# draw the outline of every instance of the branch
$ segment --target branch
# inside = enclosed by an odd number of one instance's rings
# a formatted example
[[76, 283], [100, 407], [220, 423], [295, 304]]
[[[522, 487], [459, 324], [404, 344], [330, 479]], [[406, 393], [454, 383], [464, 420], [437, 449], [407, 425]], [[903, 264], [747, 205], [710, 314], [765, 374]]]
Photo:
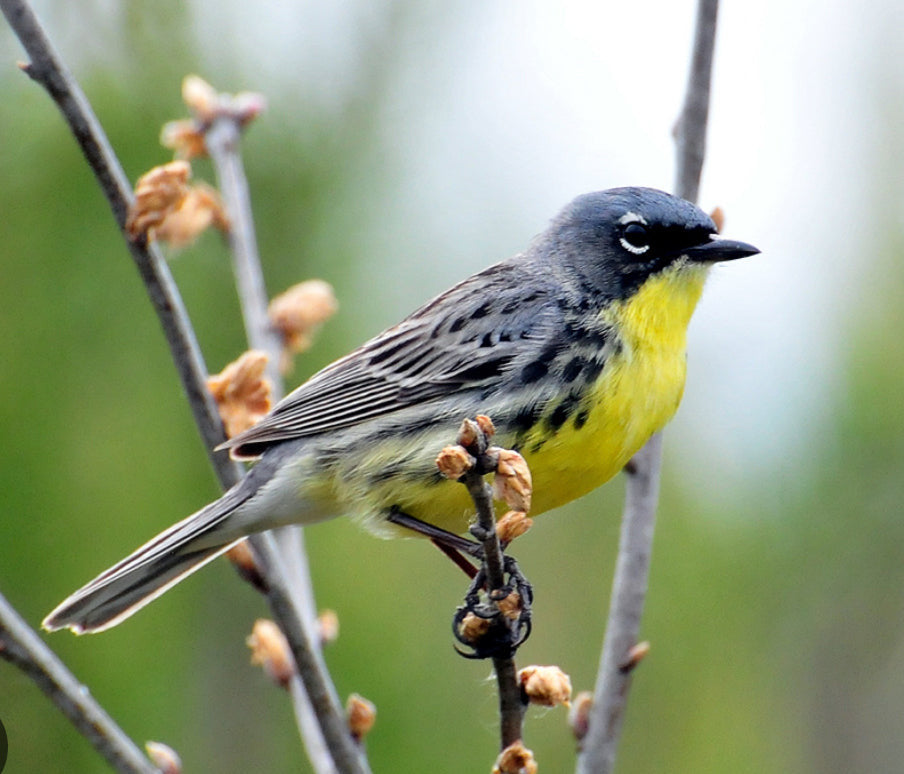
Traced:
[[[125, 232], [126, 215], [132, 198], [131, 187], [86, 97], [59, 57], [27, 2], [23, 0], [0, 0], [0, 7], [31, 59], [31, 63], [23, 67], [27, 74], [46, 89], [63, 114], [106, 196], [160, 320], [182, 383], [209, 456], [222, 486], [228, 488], [240, 480], [244, 470], [224, 453], [216, 453], [212, 450], [225, 439], [217, 409], [206, 387], [207, 370], [178, 290], [159, 251], [144, 240], [131, 240]], [[312, 653], [311, 638], [305, 635], [304, 619], [295, 606], [282, 578], [275, 576], [282, 566], [276, 548], [265, 535], [254, 541], [267, 569], [268, 597], [275, 617], [288, 638], [297, 661], [302, 664], [310, 660], [306, 654]], [[367, 772], [349, 732], [325, 669], [311, 684], [305, 683], [315, 709], [332, 704], [329, 718], [317, 716], [339, 772]], [[331, 696], [333, 700], [326, 703], [318, 700], [322, 696]], [[344, 734], [339, 734], [335, 729], [341, 723]]]
[[243, 472], [241, 467], [230, 461], [227, 454], [212, 451], [224, 439], [222, 425], [215, 405], [205, 384], [207, 370], [178, 289], [159, 250], [142, 239], [134, 241], [127, 237], [124, 230], [127, 211], [132, 200], [131, 186], [85, 95], [58, 55], [26, 0], [0, 0], [0, 8], [31, 59], [22, 69], [48, 92], [61, 111], [110, 205], [116, 222], [125, 239], [131, 256], [148, 290], [152, 304], [159, 318], [183, 387], [212, 464], [222, 484], [229, 487], [239, 481]]
[[18, 614], [4, 597], [0, 594], [0, 656], [24, 672], [50, 699], [116, 771], [132, 774], [159, 774], [158, 770], [65, 666]]
[[[630, 463], [622, 525], [609, 614], [587, 733], [577, 763], [577, 774], [608, 774], [613, 769], [631, 682], [631, 674], [637, 661], [630, 656], [638, 640], [641, 619], [647, 588], [659, 487], [662, 452], [662, 435], [657, 432]], [[699, 0], [691, 65], [684, 104], [675, 129], [677, 149], [676, 193], [687, 200], [696, 201], [704, 156], [718, 0]]]
[[272, 386], [274, 400], [280, 400], [284, 390], [279, 367], [281, 348], [280, 336], [271, 325], [267, 312], [268, 298], [258, 252], [247, 181], [240, 151], [241, 126], [239, 117], [224, 110], [205, 132], [205, 146], [212, 160], [230, 220], [229, 242], [233, 257], [234, 271], [250, 349], [265, 351], [268, 355], [267, 374]]
[[676, 167], [675, 194], [689, 201], [697, 202], [700, 182], [705, 154], [706, 138], [710, 99], [710, 91], [718, 8], [718, 0], [699, 0], [691, 64], [686, 89], [685, 100], [674, 130], [674, 137], [676, 144]]
[[[454, 621], [457, 638], [474, 650], [474, 655], [461, 653], [474, 658], [492, 657], [498, 687], [500, 723], [500, 749], [504, 750], [522, 739], [523, 718], [526, 704], [519, 684], [513, 655], [529, 632], [529, 620], [524, 617], [529, 611], [531, 591], [526, 581], [518, 574], [512, 560], [507, 564], [496, 528], [492, 488], [483, 476], [498, 469], [502, 450], [488, 445], [494, 430], [490, 418], [478, 416], [475, 421], [465, 418], [459, 431], [458, 446], [445, 448], [436, 462], [444, 476], [454, 477], [465, 485], [475, 505], [476, 519], [470, 530], [482, 546], [481, 569], [474, 579], [466, 597], [466, 604], [457, 611]], [[482, 619], [488, 627], [473, 639], [461, 636], [458, 628], [468, 615]], [[445, 470], [445, 456], [448, 451], [456, 458], [458, 450], [471, 459], [461, 474]], [[516, 600], [518, 609], [516, 616], [506, 615], [499, 606], [507, 599]], [[485, 588], [486, 603], [479, 601], [479, 596]]]
[[[502, 550], [495, 527], [495, 518], [492, 500], [492, 489], [485, 479], [479, 465], [464, 475], [463, 480], [474, 502], [477, 516], [475, 527], [471, 530], [483, 546], [483, 567], [486, 574], [486, 585], [488, 594], [492, 599], [495, 592], [505, 589], [505, 572]], [[505, 749], [522, 738], [522, 726], [525, 707], [517, 677], [517, 672], [512, 652], [493, 654], [492, 659], [498, 687], [501, 749]]]
[[[304, 688], [304, 696], [317, 720], [322, 738], [304, 739], [309, 756], [314, 756], [326, 746], [332, 761], [317, 757], [310, 758], [318, 773], [336, 771], [340, 774], [369, 774], [370, 770], [362, 748], [356, 744], [350, 732], [335, 690], [319, 651], [314, 645], [308, 628], [298, 611], [292, 590], [286, 580], [288, 573], [283, 563], [273, 531], [255, 535], [249, 538], [259, 562], [259, 566], [267, 584], [267, 599], [274, 617], [287, 639], [298, 670], [298, 677], [293, 677], [293, 683], [300, 678]], [[294, 702], [300, 728], [310, 728], [310, 712], [304, 703]], [[293, 684], [290, 689], [293, 699], [301, 694]]]
[[[291, 526], [249, 538], [265, 582], [269, 604], [291, 648], [297, 669], [290, 688], [293, 706], [308, 756], [318, 774], [329, 774], [337, 769], [341, 772], [364, 772], [368, 768], [362, 752], [349, 733], [346, 718], [320, 652], [313, 590], [301, 527]], [[282, 343], [267, 314], [268, 298], [257, 246], [248, 186], [240, 150], [240, 140], [245, 118], [240, 109], [240, 100], [221, 94], [216, 116], [204, 133], [205, 147], [213, 162], [230, 221], [229, 239], [241, 308], [250, 347], [268, 353], [268, 377], [276, 399], [285, 392], [279, 368]], [[299, 691], [299, 680], [305, 689]]]

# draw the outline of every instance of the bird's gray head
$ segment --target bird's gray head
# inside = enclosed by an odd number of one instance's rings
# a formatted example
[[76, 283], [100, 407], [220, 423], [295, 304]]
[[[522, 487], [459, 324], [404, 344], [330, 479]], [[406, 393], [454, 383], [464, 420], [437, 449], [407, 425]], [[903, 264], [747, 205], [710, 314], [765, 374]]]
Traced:
[[609, 299], [627, 298], [635, 292], [645, 280], [680, 260], [688, 263], [705, 264], [734, 259], [758, 253], [758, 249], [748, 244], [719, 238], [713, 220], [699, 208], [687, 201], [655, 189], [638, 187], [623, 187], [579, 196], [563, 209], [533, 246], [537, 258], [553, 259], [549, 266], [561, 265], [578, 274], [587, 287]]

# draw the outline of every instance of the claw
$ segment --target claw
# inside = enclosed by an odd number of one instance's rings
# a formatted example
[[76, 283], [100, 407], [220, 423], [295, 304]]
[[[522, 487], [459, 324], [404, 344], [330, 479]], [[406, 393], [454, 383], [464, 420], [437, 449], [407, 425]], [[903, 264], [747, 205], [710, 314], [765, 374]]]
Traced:
[[[533, 598], [532, 587], [520, 571], [516, 561], [511, 557], [505, 557], [505, 567], [508, 580], [505, 586], [490, 593], [485, 590], [485, 575], [483, 570], [478, 571], [465, 596], [464, 603], [457, 609], [453, 619], [453, 633], [457, 641], [465, 646], [467, 651], [455, 646], [455, 651], [467, 659], [483, 659], [497, 657], [511, 657], [520, 645], [527, 640], [532, 630], [531, 605]], [[500, 603], [514, 595], [518, 595], [520, 608], [516, 615], [502, 609]], [[485, 628], [478, 626], [476, 631], [466, 631], [463, 625], [469, 614], [488, 624]]]

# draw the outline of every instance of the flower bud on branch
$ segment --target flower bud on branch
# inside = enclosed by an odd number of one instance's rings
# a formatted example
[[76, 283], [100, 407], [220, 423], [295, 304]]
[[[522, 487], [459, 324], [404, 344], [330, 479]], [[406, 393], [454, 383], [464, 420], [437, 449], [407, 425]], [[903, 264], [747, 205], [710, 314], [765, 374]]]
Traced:
[[537, 774], [538, 768], [532, 751], [526, 748], [520, 739], [504, 749], [497, 759], [491, 774]]
[[271, 679], [283, 688], [287, 688], [292, 678], [296, 673], [296, 666], [286, 638], [276, 623], [266, 619], [258, 619], [255, 623], [251, 634], [245, 642], [252, 651], [251, 664], [262, 665], [264, 670]]
[[182, 774], [182, 763], [180, 757], [172, 748], [165, 744], [158, 742], [150, 741], [145, 744], [145, 748], [152, 763], [160, 770], [161, 774]]
[[373, 728], [376, 718], [376, 708], [374, 704], [358, 694], [354, 693], [349, 696], [346, 705], [346, 710], [350, 733], [360, 743]]
[[228, 365], [219, 374], [208, 377], [207, 386], [215, 400], [228, 437], [233, 437], [256, 424], [270, 410], [271, 402], [270, 397], [271, 387], [269, 381], [263, 377], [267, 361], [267, 355], [262, 352], [250, 350]]
[[533, 665], [522, 668], [518, 673], [518, 680], [524, 694], [531, 703], [549, 707], [560, 705], [569, 706], [572, 694], [572, 685], [569, 676], [556, 666], [539, 666]]

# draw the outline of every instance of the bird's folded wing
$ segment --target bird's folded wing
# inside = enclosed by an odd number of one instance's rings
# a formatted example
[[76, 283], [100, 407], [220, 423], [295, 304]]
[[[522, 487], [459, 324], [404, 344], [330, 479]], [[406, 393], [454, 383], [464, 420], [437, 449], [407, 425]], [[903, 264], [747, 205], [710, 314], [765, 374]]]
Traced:
[[356, 424], [463, 391], [484, 388], [499, 382], [509, 371], [530, 362], [533, 354], [542, 350], [561, 321], [561, 311], [546, 292], [537, 290], [527, 293], [507, 276], [514, 269], [508, 264], [499, 264], [464, 281], [340, 360], [323, 369], [281, 401], [260, 423], [222, 445], [238, 456], [257, 456], [273, 443], [320, 434]]

